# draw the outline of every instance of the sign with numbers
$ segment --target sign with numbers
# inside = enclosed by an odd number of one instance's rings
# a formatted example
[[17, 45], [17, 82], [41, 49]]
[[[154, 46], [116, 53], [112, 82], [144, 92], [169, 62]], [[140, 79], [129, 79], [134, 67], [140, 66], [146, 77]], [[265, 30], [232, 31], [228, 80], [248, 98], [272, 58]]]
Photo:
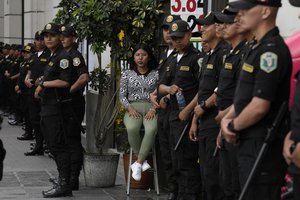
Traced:
[[195, 32], [200, 31], [201, 27], [202, 26], [196, 25], [195, 20], [197, 18], [203, 18], [203, 0], [171, 0], [170, 4], [171, 10], [171, 14], [178, 15], [180, 15], [182, 19], [188, 22], [193, 32]]

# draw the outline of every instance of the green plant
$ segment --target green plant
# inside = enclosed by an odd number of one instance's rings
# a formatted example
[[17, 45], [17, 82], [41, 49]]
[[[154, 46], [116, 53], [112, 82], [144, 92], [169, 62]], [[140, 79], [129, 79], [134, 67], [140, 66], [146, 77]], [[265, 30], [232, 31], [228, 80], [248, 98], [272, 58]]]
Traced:
[[125, 153], [129, 151], [130, 147], [128, 140], [127, 132], [126, 128], [124, 124], [124, 116], [126, 111], [123, 105], [121, 105], [118, 111], [118, 113], [115, 121], [115, 125], [114, 132], [115, 132], [118, 150], [122, 151], [126, 152]]
[[101, 93], [108, 90], [110, 85], [111, 79], [109, 75], [107, 74], [107, 70], [103, 69], [102, 69], [99, 67], [98, 67], [91, 71], [90, 76], [90, 86], [92, 89]]

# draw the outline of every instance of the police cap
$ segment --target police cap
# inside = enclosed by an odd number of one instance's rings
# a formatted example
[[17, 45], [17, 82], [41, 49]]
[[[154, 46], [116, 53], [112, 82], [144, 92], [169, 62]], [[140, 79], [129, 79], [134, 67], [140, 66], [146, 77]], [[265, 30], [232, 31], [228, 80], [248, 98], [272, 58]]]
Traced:
[[236, 15], [239, 11], [239, 9], [231, 7], [232, 6], [228, 5], [222, 10], [222, 14], [223, 13], [227, 15]]
[[10, 50], [11, 48], [12, 47], [8, 44], [5, 44], [3, 47], [3, 49], [7, 49]]
[[180, 20], [176, 20], [178, 21], [173, 22], [169, 28], [169, 35], [172, 37], [183, 37], [187, 32], [191, 31], [189, 25], [186, 21]]
[[168, 15], [168, 16], [164, 18], [163, 23], [161, 26], [161, 28], [169, 28], [169, 27], [173, 22], [177, 20], [181, 20], [181, 17], [178, 15]]
[[231, 14], [229, 15], [223, 13], [219, 13], [215, 15], [216, 19], [218, 22], [219, 23], [225, 23], [230, 24], [234, 23], [235, 17], [236, 15]]
[[30, 53], [34, 51], [34, 49], [32, 48], [33, 47], [27, 44], [26, 47], [25, 45], [22, 51], [25, 52]]
[[42, 37], [45, 33], [55, 34], [58, 35], [56, 34], [61, 34], [61, 32], [60, 25], [53, 23], [48, 23], [48, 25], [47, 23], [41, 33]]
[[210, 12], [202, 19], [197, 19], [195, 20], [197, 24], [204, 25], [210, 25], [214, 24], [218, 22], [215, 17], [215, 12]]
[[77, 36], [75, 29], [71, 26], [62, 26], [61, 28], [62, 34], [63, 36], [70, 37], [72, 36], [75, 37]]
[[293, 6], [300, 7], [300, 0], [290, 0], [290, 2]]
[[261, 5], [275, 7], [282, 7], [281, 0], [238, 0], [236, 1], [230, 2], [229, 5], [234, 8], [239, 9], [249, 9], [258, 5]]
[[35, 34], [35, 38], [34, 36], [35, 40], [37, 40], [43, 39], [43, 38], [42, 34], [41, 36], [42, 31], [40, 30], [41, 31], [37, 31]]

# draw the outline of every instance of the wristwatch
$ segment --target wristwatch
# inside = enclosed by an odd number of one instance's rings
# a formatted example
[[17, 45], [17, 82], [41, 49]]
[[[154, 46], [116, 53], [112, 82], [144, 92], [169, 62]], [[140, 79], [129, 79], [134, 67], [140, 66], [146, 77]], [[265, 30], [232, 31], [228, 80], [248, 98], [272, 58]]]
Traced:
[[199, 105], [205, 112], [207, 109], [205, 100], [202, 100], [199, 104]]
[[46, 88], [44, 86], [44, 80], [41, 80], [39, 83], [39, 84], [42, 88]]
[[294, 151], [295, 150], [298, 143], [299, 142], [293, 142], [290, 147], [289, 150], [292, 155]]
[[232, 119], [228, 125], [228, 129], [232, 132], [237, 133], [240, 132], [236, 130], [234, 125], [234, 121]]
[[168, 106], [170, 102], [170, 99], [168, 97], [165, 97], [163, 98], [164, 104], [165, 102]]

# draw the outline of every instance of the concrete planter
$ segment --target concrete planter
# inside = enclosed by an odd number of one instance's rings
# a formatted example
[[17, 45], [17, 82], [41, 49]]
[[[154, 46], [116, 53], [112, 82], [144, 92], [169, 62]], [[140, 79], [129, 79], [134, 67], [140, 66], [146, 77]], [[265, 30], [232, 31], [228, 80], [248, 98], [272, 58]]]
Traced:
[[93, 187], [111, 187], [115, 185], [116, 176], [119, 160], [119, 154], [105, 154], [101, 155], [97, 154], [92, 154], [86, 153], [84, 156], [83, 170], [86, 184], [86, 186]]

